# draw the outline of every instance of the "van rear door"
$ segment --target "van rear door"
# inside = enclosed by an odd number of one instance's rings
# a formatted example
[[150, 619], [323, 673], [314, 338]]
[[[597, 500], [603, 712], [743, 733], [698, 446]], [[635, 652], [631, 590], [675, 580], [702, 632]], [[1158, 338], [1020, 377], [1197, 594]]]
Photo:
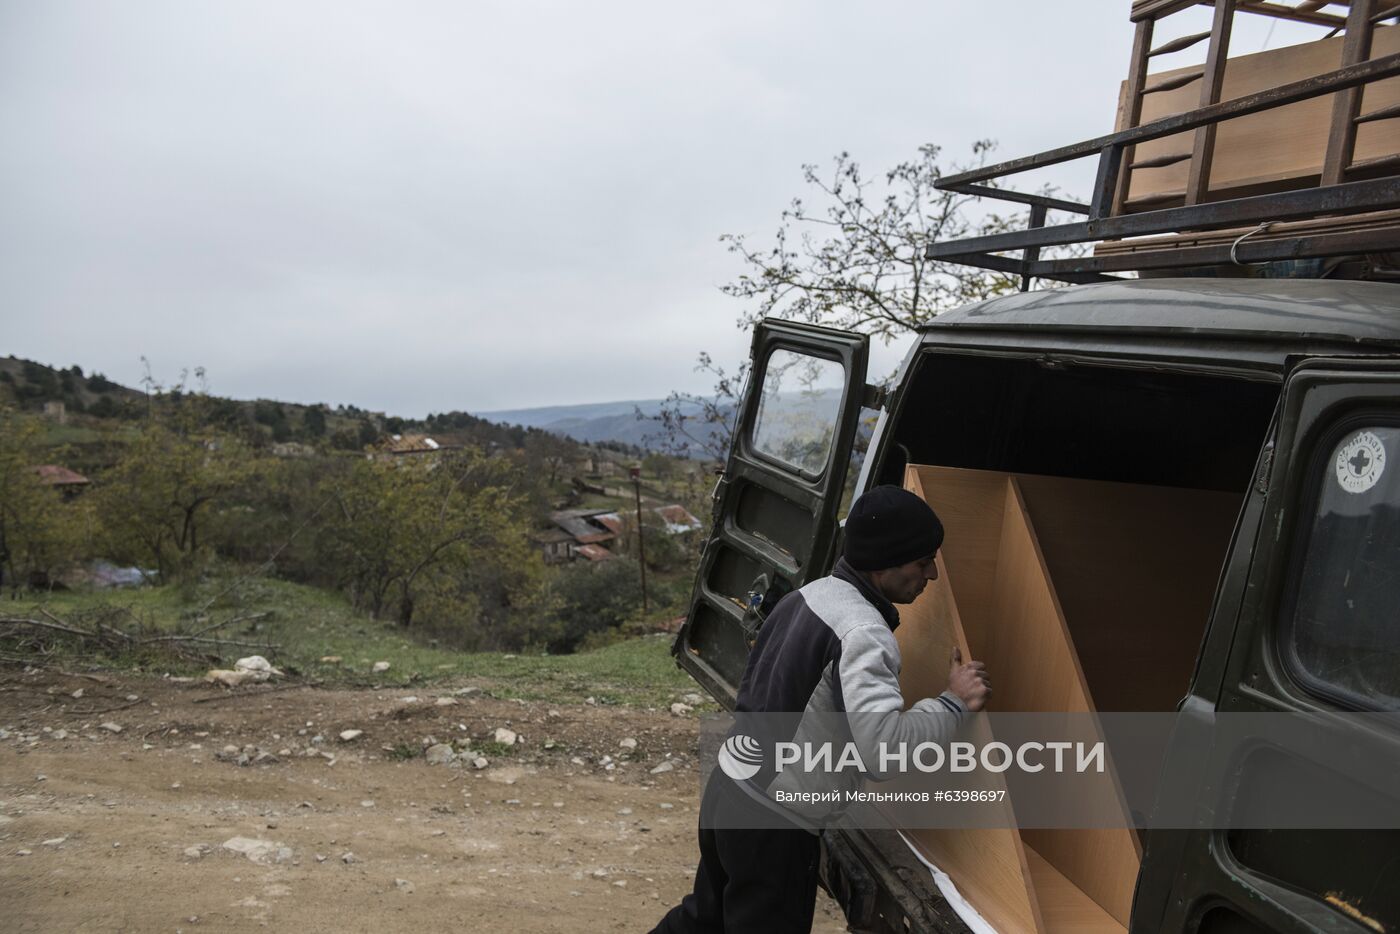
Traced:
[[749, 381], [739, 408], [727, 463], [715, 493], [714, 523], [700, 563], [687, 618], [672, 649], [680, 664], [725, 706], [732, 707], [750, 646], [770, 607], [786, 593], [829, 571], [838, 531], [837, 515], [866, 387], [868, 339], [865, 335], [767, 318], [754, 331]]
[[[1179, 730], [1207, 730], [1215, 712], [1388, 711], [1400, 710], [1400, 629], [1394, 611], [1400, 604], [1400, 359], [1374, 358], [1308, 358], [1295, 365], [1285, 383], [1273, 439], [1265, 449], [1230, 553], [1191, 693], [1183, 704]], [[1132, 918], [1132, 931], [1246, 932], [1395, 931], [1400, 923], [1400, 829], [1284, 830], [1255, 827], [1231, 830], [1161, 831], [1149, 833]], [[1395, 801], [1400, 785], [1382, 786], [1347, 773], [1342, 763], [1264, 748], [1243, 757], [1221, 787], [1198, 791], [1232, 807], [1281, 788], [1281, 768], [1316, 777], [1316, 794], [1342, 795], [1361, 802]], [[1393, 752], [1400, 734], [1383, 730], [1365, 736], [1371, 750]], [[1169, 760], [1167, 774], [1191, 775], [1190, 763]]]

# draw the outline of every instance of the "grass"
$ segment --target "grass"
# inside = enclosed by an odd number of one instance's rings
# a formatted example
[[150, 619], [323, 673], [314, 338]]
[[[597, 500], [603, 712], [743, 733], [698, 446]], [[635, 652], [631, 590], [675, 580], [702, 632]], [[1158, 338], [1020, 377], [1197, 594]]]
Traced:
[[[355, 611], [341, 595], [311, 587], [272, 579], [252, 579], [229, 590], [230, 582], [217, 580], [191, 588], [172, 586], [113, 591], [59, 591], [39, 601], [8, 602], [0, 610], [0, 615], [36, 617], [41, 607], [59, 618], [76, 621], [102, 607], [120, 607], [129, 611], [129, 618], [163, 631], [179, 626], [197, 629], [240, 616], [266, 612], [265, 618], [237, 623], [215, 631], [221, 638], [264, 646], [208, 646], [226, 668], [242, 655], [263, 654], [274, 665], [296, 675], [333, 686], [410, 686], [470, 682], [498, 697], [574, 704], [592, 696], [597, 704], [666, 708], [680, 694], [698, 690], [694, 682], [676, 666], [670, 655], [670, 636], [656, 635], [628, 639], [597, 650], [562, 656], [498, 653], [465, 653], [423, 642], [414, 632]], [[203, 674], [208, 666], [167, 658], [100, 658], [56, 655], [55, 663], [123, 667], [185, 675]], [[376, 674], [371, 667], [378, 661], [389, 662], [389, 670]], [[208, 605], [203, 617], [196, 622], [194, 614]], [[321, 658], [337, 656], [341, 662], [322, 662]]]

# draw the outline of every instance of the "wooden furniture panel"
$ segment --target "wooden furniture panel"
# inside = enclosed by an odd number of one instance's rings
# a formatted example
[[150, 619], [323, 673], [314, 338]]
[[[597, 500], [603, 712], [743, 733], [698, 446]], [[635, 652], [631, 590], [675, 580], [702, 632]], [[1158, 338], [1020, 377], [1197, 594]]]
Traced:
[[1127, 928], [1090, 899], [1084, 898], [1082, 892], [1052, 866], [1029, 845], [1025, 851], [1031, 876], [1046, 929], [1050, 934], [1123, 934]]
[[[1324, 96], [1220, 123], [1216, 135], [1209, 190], [1218, 198], [1224, 190], [1243, 194], [1245, 189], [1278, 190], [1316, 183], [1321, 175], [1332, 119], [1333, 95]], [[1232, 58], [1226, 62], [1219, 97], [1222, 102], [1333, 70], [1341, 66], [1344, 37], [1338, 37]], [[1138, 168], [1132, 172], [1126, 207], [1154, 207], [1185, 199], [1191, 160], [1156, 168]], [[1199, 107], [1200, 81], [1143, 96], [1137, 123], [1129, 124], [1126, 81], [1121, 89], [1116, 131]], [[1400, 152], [1400, 121], [1388, 120], [1361, 124], [1357, 129], [1353, 160], [1358, 162]], [[1193, 151], [1194, 131], [1136, 145], [1132, 158], [1138, 161]], [[1366, 87], [1359, 110], [1366, 113], [1400, 102], [1400, 79], [1386, 79]], [[1400, 27], [1388, 26], [1373, 30], [1371, 53], [1376, 58], [1400, 51]], [[1198, 65], [1150, 75], [1148, 87], [1200, 70]]]
[[[1062, 711], [1091, 714], [1094, 709], [1072, 639], [1016, 477], [1005, 480], [1006, 498], [995, 587], [993, 652], [985, 658], [996, 689], [993, 708], [999, 711]], [[1085, 894], [1126, 927], [1128, 923], [1133, 886], [1141, 860], [1134, 831], [1124, 828], [1023, 830], [1021, 838]], [[1119, 794], [1115, 783], [1111, 781], [1109, 794]]]
[[[992, 710], [1170, 710], [1186, 688], [1240, 500], [1235, 494], [913, 465], [906, 470], [906, 486], [934, 506], [948, 532], [939, 559], [939, 577], [914, 604], [900, 608], [901, 682], [907, 705], [945, 689], [952, 644], [961, 644], [965, 657], [986, 661], [996, 686]], [[968, 831], [920, 831], [912, 836], [925, 855], [947, 872], [989, 920], [1000, 916], [1005, 930], [1023, 930], [1027, 914], [1046, 930], [1122, 930], [1126, 925], [1141, 852], [1131, 829]], [[1024, 882], [1025, 902], [1015, 881]]]
[[[1019, 834], [1009, 826], [1005, 828], [949, 830], [911, 829], [904, 833], [925, 856], [953, 879], [961, 894], [1000, 932], [1045, 931]], [[924, 697], [936, 696], [946, 689], [952, 649], [956, 644], [967, 658], [969, 650], [952, 593], [948, 571], [939, 558], [939, 579], [931, 584], [915, 603], [900, 607], [900, 625], [896, 631], [902, 658], [901, 686], [908, 705]]]
[[1005, 473], [912, 465], [906, 469], [905, 487], [920, 495], [932, 506], [944, 525], [946, 542], [957, 544], [941, 554], [950, 576], [957, 581], [957, 603], [975, 658], [986, 654], [984, 634], [990, 631], [990, 616], [1001, 530], [1001, 515], [1005, 502]]
[[1236, 494], [1195, 490], [1026, 476], [1018, 479], [1046, 565], [1070, 631], [1077, 659], [1088, 686], [1093, 709], [1100, 711], [1171, 711], [1186, 693], [1242, 497]]

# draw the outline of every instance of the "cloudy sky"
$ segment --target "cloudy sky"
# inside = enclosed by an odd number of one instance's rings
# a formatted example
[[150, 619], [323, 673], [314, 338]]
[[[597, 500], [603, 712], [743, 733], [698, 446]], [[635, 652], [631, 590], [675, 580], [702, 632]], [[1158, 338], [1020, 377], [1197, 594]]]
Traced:
[[[691, 368], [699, 349], [732, 363], [748, 346], [733, 324], [741, 308], [717, 290], [741, 269], [716, 239], [725, 232], [769, 238], [787, 201], [801, 190], [800, 166], [848, 150], [871, 171], [886, 168], [933, 141], [960, 157], [975, 138], [996, 137], [1006, 159], [1108, 132], [1131, 41], [1127, 0], [707, 3], [605, 2], [83, 2], [0, 0], [0, 351], [137, 383], [144, 354], [160, 382], [203, 365], [217, 394], [353, 404], [405, 415], [654, 397], [707, 385]], [[1263, 22], [1237, 27], [1236, 48], [1245, 52], [1290, 40]], [[1086, 197], [1093, 170], [1086, 162], [1048, 176], [1070, 194]], [[902, 347], [876, 355], [887, 367]]]

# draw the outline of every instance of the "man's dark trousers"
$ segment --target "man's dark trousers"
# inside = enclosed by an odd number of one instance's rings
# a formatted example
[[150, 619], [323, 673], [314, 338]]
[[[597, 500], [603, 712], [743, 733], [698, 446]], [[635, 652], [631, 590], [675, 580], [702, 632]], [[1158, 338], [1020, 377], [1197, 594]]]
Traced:
[[701, 802], [699, 840], [701, 857], [693, 892], [663, 918], [654, 932], [810, 932], [818, 878], [819, 838], [805, 829], [715, 829], [714, 814], [722, 809], [728, 826], [772, 827], [774, 815], [736, 786], [732, 780], [717, 769], [711, 775]]

